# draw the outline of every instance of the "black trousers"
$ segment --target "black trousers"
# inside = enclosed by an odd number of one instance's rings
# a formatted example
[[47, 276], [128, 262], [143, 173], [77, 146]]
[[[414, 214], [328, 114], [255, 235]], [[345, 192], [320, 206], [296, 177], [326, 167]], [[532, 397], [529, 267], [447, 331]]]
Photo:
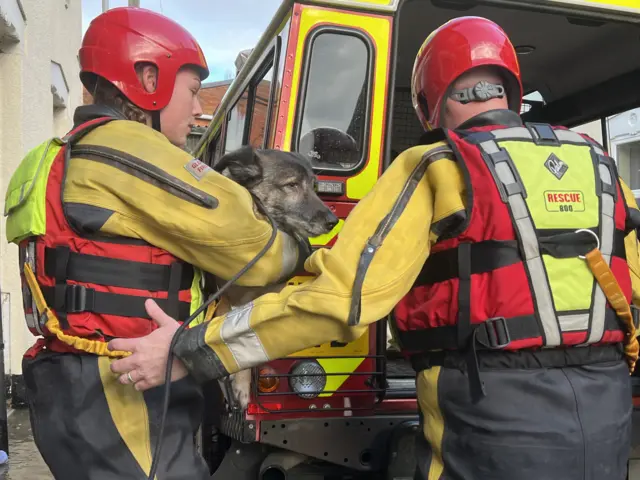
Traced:
[[[161, 422], [163, 387], [137, 392], [132, 385], [121, 385], [109, 368], [110, 360], [106, 357], [42, 352], [34, 359], [23, 359], [23, 372], [35, 443], [56, 480], [147, 480]], [[170, 401], [160, 462], [156, 479], [161, 480], [202, 480], [210, 478], [206, 464], [195, 448], [194, 436], [202, 419], [203, 399], [200, 388], [190, 376], [172, 384]]]
[[417, 440], [418, 470], [416, 480], [625, 480], [631, 441], [632, 394], [628, 367], [623, 360], [576, 367], [484, 370], [482, 376], [487, 395], [476, 404], [471, 402], [467, 377], [460, 369], [433, 367], [418, 373], [417, 384], [423, 433]]

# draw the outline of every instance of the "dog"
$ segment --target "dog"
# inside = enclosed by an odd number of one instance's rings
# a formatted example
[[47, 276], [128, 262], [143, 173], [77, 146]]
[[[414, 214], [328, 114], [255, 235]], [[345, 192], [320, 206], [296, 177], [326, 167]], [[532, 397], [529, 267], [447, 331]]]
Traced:
[[[295, 238], [302, 239], [328, 233], [337, 225], [338, 219], [315, 193], [316, 178], [309, 160], [299, 153], [268, 149], [257, 149], [247, 146], [228, 153], [223, 156], [213, 165], [213, 169], [246, 188], [259, 202], [278, 229]], [[245, 304], [266, 293], [279, 292], [286, 284], [275, 284], [264, 287], [248, 287], [233, 285], [224, 292], [225, 305], [220, 304], [215, 315], [220, 315]], [[229, 376], [228, 383], [222, 382], [223, 391], [229, 403], [244, 410], [248, 405], [251, 382], [251, 370], [245, 370]], [[227, 282], [217, 278], [215, 282], [218, 288]]]

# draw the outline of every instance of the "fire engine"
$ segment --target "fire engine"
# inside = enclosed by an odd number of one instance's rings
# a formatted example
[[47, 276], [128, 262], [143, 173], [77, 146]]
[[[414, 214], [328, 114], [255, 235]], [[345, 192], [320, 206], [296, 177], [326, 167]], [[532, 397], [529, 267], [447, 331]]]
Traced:
[[[341, 220], [331, 233], [310, 240], [314, 248], [331, 248], [352, 208], [366, 195], [398, 153], [417, 143], [423, 132], [411, 104], [410, 76], [416, 52], [429, 33], [447, 20], [462, 15], [479, 15], [496, 21], [509, 34], [519, 55], [526, 96], [522, 116], [528, 121], [553, 123], [592, 133], [607, 147], [606, 117], [640, 105], [640, 2], [635, 0], [287, 0], [282, 3], [225, 94], [194, 154], [209, 166], [240, 145], [296, 151], [308, 155], [318, 176], [318, 193]], [[414, 478], [413, 442], [419, 428], [414, 372], [398, 353], [387, 349], [387, 319], [382, 319], [349, 345], [335, 342], [317, 346], [253, 369], [251, 402], [244, 411], [225, 401], [218, 381], [206, 386], [208, 409], [202, 426], [201, 445], [215, 479], [378, 478], [383, 479]], [[349, 139], [342, 152], [330, 141], [337, 135]], [[579, 206], [579, 198], [561, 200]], [[306, 277], [295, 277], [290, 283], [304, 282]]]

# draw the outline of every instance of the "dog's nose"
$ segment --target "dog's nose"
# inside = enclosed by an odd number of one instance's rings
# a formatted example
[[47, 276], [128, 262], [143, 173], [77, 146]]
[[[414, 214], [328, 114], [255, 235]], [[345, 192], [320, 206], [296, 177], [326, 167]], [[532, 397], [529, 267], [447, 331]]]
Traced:
[[329, 212], [326, 217], [325, 223], [327, 230], [331, 230], [338, 224], [339, 220], [333, 213]]

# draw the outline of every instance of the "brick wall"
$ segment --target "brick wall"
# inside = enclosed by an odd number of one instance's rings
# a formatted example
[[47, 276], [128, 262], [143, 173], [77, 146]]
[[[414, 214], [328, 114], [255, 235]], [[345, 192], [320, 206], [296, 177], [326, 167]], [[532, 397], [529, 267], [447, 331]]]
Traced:
[[[217, 82], [213, 84], [204, 84], [200, 91], [199, 96], [204, 115], [212, 115], [220, 103], [223, 97], [227, 91], [230, 85], [230, 82]], [[201, 119], [197, 119], [196, 124], [200, 126], [208, 126], [210, 120]]]

